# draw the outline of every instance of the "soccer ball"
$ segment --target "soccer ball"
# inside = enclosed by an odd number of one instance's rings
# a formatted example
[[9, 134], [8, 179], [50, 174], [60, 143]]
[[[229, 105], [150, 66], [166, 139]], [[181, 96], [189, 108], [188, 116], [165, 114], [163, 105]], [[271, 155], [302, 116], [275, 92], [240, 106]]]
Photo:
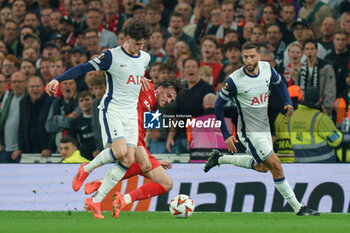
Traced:
[[193, 200], [188, 196], [183, 194], [180, 194], [176, 196], [170, 201], [169, 208], [169, 209], [172, 215], [178, 218], [185, 218], [191, 216], [195, 208]]

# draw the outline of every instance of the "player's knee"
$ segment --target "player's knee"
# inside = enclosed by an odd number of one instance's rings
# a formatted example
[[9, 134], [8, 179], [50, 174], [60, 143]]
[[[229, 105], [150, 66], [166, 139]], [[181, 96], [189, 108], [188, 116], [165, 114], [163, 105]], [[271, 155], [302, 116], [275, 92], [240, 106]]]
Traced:
[[151, 163], [145, 163], [141, 165], [141, 169], [144, 174], [152, 170], [152, 166]]
[[162, 185], [166, 190], [168, 193], [173, 187], [173, 182], [171, 178], [167, 179], [164, 183], [163, 181]]
[[112, 147], [112, 151], [115, 157], [118, 159], [122, 158], [127, 156], [127, 148], [122, 148], [124, 147], [118, 148]]

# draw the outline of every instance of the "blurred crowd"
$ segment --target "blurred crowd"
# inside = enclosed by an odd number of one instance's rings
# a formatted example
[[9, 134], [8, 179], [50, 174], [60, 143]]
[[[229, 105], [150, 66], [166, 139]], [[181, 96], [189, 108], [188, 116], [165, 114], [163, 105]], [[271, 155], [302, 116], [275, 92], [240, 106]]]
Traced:
[[[68, 151], [60, 145], [68, 142], [73, 145], [72, 153], [78, 148], [81, 158], [91, 161], [102, 149], [97, 107], [106, 89], [104, 72], [92, 71], [81, 77], [61, 82], [55, 97], [50, 97], [44, 93], [45, 85], [71, 67], [84, 63], [98, 56], [107, 49], [122, 45], [124, 41], [123, 27], [132, 19], [143, 20], [150, 28], [150, 38], [145, 49], [152, 57], [146, 75], [155, 85], [168, 77], [183, 81], [187, 88], [177, 101], [161, 109], [162, 113], [172, 115], [180, 114], [195, 117], [213, 114], [216, 97], [229, 74], [243, 67], [240, 48], [247, 40], [260, 43], [261, 60], [269, 62], [278, 72], [289, 87], [298, 87], [302, 93], [313, 87], [317, 88], [318, 98], [316, 102], [308, 105], [329, 118], [344, 135], [349, 131], [348, 108], [350, 101], [350, 2], [344, 0], [152, 0], [0, 0], [0, 145], [0, 162], [19, 162], [23, 153], [38, 153], [46, 157], [58, 151]], [[150, 129], [147, 135], [148, 145], [151, 153], [185, 153], [196, 149], [195, 134], [185, 129]], [[284, 150], [278, 140], [281, 134], [291, 135], [286, 128], [280, 129], [278, 122], [286, 121], [278, 116], [284, 108], [279, 93], [271, 86], [268, 111], [272, 133], [277, 150]], [[226, 117], [231, 120], [233, 134], [235, 128], [237, 112], [234, 101], [227, 106]], [[187, 57], [198, 57], [198, 64], [182, 64]], [[345, 148], [341, 142], [327, 146]], [[334, 160], [342, 160], [345, 156], [334, 156]], [[291, 146], [286, 153], [294, 153]], [[296, 100], [305, 101], [301, 96]]]

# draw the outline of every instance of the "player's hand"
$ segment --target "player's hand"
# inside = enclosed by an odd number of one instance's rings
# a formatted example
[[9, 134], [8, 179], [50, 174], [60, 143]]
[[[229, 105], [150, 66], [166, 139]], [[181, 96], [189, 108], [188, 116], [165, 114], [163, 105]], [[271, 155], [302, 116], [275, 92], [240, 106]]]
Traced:
[[41, 156], [44, 157], [49, 157], [52, 153], [53, 152], [49, 149], [44, 149], [43, 151], [42, 149]]
[[238, 141], [234, 136], [231, 136], [225, 140], [226, 148], [227, 146], [228, 151], [232, 153], [236, 153], [237, 152], [237, 148], [235, 147], [235, 143], [239, 142]]
[[288, 105], [285, 105], [284, 109], [286, 112], [284, 116], [288, 118], [290, 118], [293, 114], [294, 110], [293, 106], [286, 104]]
[[59, 84], [59, 82], [55, 79], [54, 79], [50, 81], [46, 86], [45, 90], [48, 95], [51, 96], [55, 94], [57, 90], [57, 88]]
[[17, 150], [13, 152], [11, 156], [12, 159], [15, 160], [21, 156], [22, 152], [22, 150]]
[[150, 90], [150, 84], [148, 83], [152, 82], [148, 79], [144, 77], [142, 77], [141, 80], [141, 90], [144, 92], [148, 92], [146, 91]]
[[94, 158], [101, 152], [98, 150], [97, 150], [92, 153], [92, 154]]
[[169, 162], [162, 160], [159, 161], [159, 162], [162, 167], [167, 170], [167, 169], [171, 169], [172, 168], [172, 164]]
[[174, 146], [175, 145], [173, 137], [168, 137], [166, 143], [166, 148], [168, 152], [172, 152], [171, 147], [172, 146]]

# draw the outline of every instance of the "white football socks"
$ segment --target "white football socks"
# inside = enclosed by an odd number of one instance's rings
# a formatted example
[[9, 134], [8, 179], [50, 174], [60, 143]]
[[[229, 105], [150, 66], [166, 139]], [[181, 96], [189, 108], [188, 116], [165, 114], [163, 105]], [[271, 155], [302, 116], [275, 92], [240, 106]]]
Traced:
[[278, 181], [274, 180], [275, 186], [277, 189], [285, 199], [290, 205], [293, 209], [296, 214], [300, 209], [302, 206], [296, 198], [296, 197], [292, 189], [287, 181], [283, 177], [283, 179], [282, 181]]
[[101, 185], [98, 190], [94, 195], [92, 199], [94, 203], [101, 202], [105, 197], [121, 179], [122, 179], [126, 172], [128, 168], [124, 166], [118, 161], [115, 166], [112, 167], [108, 172], [103, 180]]
[[236, 166], [249, 169], [252, 168], [253, 158], [252, 156], [248, 155], [224, 155], [220, 157], [219, 158], [218, 160], [219, 164], [232, 164]]
[[130, 194], [125, 194], [124, 197], [124, 201], [127, 203], [125, 204], [130, 204], [132, 201]]
[[102, 151], [91, 161], [86, 165], [84, 166], [84, 170], [89, 173], [90, 173], [95, 169], [105, 164], [110, 163], [115, 161], [115, 159], [112, 154], [112, 150], [111, 148], [107, 148]]

